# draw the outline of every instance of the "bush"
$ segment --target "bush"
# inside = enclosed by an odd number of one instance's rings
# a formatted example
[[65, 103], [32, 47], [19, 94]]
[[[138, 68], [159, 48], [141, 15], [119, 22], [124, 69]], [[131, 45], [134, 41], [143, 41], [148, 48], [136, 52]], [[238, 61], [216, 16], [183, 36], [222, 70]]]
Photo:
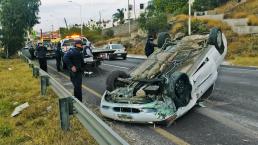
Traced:
[[251, 26], [258, 26], [258, 17], [255, 15], [251, 15], [249, 16], [248, 17], [248, 25]]
[[225, 14], [224, 17], [226, 19], [237, 19], [246, 18], [248, 15], [248, 13], [244, 12], [239, 12], [235, 13]]
[[171, 31], [172, 34], [174, 35], [178, 33], [179, 32], [184, 29], [184, 23], [177, 23], [173, 25]]
[[131, 41], [126, 41], [124, 42], [123, 43], [124, 47], [128, 49], [128, 48], [132, 48], [134, 46], [129, 42]]
[[147, 31], [150, 35], [154, 35], [158, 33], [158, 32], [165, 31], [167, 30], [168, 26], [167, 21], [167, 17], [165, 13], [155, 13], [154, 15], [150, 15], [147, 13], [143, 13], [138, 20], [140, 28], [143, 30]]
[[176, 16], [175, 17], [178, 22], [183, 22], [188, 20], [188, 15], [178, 15]]
[[110, 38], [114, 37], [114, 31], [111, 29], [109, 29], [105, 32], [104, 37], [106, 38]]

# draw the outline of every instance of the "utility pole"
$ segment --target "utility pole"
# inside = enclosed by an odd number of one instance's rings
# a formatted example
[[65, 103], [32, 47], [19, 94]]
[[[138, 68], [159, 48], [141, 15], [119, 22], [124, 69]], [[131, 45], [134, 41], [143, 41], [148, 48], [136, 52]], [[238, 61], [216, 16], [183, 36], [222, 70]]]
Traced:
[[54, 34], [54, 25], [53, 24], [51, 25], [52, 29], [52, 33], [51, 36], [53, 40]]
[[100, 19], [99, 18], [100, 25], [101, 27], [102, 23], [102, 18], [101, 11], [99, 11], [99, 15]]
[[136, 21], [136, 7], [135, 0], [134, 1], [134, 15]]
[[131, 32], [131, 27], [130, 24], [131, 26], [130, 21], [130, 7], [129, 0], [128, 1], [128, 15], [129, 27], [129, 35]]
[[189, 12], [188, 25], [188, 35], [191, 35], [191, 7], [194, 1], [195, 0], [190, 0], [188, 1], [189, 5]]

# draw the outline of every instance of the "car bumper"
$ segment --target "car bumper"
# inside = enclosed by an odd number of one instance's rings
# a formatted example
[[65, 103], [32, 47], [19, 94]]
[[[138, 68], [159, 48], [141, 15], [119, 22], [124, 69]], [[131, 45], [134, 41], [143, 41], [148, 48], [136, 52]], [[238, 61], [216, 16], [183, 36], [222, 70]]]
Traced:
[[123, 57], [127, 56], [127, 53], [114, 53], [109, 55], [112, 57]]
[[46, 57], [49, 57], [47, 58], [52, 57], [50, 58], [55, 57], [55, 52], [53, 51], [48, 50], [48, 53], [47, 51]]
[[100, 111], [102, 114], [104, 116], [108, 118], [116, 120], [125, 122], [142, 123], [147, 123], [160, 122], [165, 121], [174, 116], [172, 115], [166, 116], [166, 118], [162, 118], [158, 116], [156, 111], [149, 109], [151, 108], [147, 109], [145, 108], [151, 104], [145, 104], [141, 105], [137, 104], [127, 104], [111, 103], [106, 101], [104, 97], [107, 94], [105, 93], [102, 98], [101, 102]]

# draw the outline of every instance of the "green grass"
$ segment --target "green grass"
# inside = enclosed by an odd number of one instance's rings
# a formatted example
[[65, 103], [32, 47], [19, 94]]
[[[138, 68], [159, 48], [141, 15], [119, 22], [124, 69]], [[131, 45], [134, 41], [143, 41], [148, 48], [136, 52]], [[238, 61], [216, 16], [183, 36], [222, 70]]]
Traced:
[[235, 65], [242, 66], [253, 66], [258, 67], [258, 57], [237, 57], [234, 59], [229, 60], [229, 62]]
[[[6, 60], [0, 59], [0, 128], [0, 145], [13, 145], [17, 144], [34, 145], [66, 145], [97, 144], [95, 140], [91, 137], [87, 131], [79, 122], [76, 118], [71, 118], [71, 130], [67, 132], [61, 130], [59, 122], [58, 99], [53, 92], [49, 88], [47, 97], [41, 97], [39, 89], [39, 81], [32, 77], [32, 73], [27, 64], [23, 63], [21, 60], [17, 59]], [[26, 102], [28, 102], [30, 106], [21, 112], [22, 113], [15, 117], [10, 116], [15, 107]], [[51, 105], [52, 109], [49, 113], [46, 108]]]

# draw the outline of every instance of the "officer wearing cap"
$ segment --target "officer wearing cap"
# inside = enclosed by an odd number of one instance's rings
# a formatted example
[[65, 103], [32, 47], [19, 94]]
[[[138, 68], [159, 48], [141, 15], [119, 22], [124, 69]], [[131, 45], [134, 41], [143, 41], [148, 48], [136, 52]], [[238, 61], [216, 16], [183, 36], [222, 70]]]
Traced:
[[64, 61], [70, 71], [70, 78], [73, 84], [74, 88], [74, 96], [79, 100], [82, 102], [82, 82], [83, 64], [84, 64], [83, 57], [82, 53], [81, 53], [83, 49], [82, 42], [81, 40], [76, 40], [75, 43], [75, 47], [70, 49], [69, 50], [64, 56]]
[[36, 52], [40, 66], [40, 68], [46, 72], [47, 72], [47, 60], [46, 56], [47, 52], [47, 48], [44, 46], [42, 42], [39, 42], [37, 48], [36, 47]]

